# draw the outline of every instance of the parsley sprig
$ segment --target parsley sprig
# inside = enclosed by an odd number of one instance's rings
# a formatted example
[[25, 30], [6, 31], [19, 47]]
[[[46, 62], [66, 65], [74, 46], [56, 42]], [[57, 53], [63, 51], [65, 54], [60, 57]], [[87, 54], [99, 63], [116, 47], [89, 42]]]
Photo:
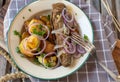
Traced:
[[47, 19], [50, 20], [50, 15], [49, 16], [48, 14]]
[[17, 53], [21, 53], [19, 47], [16, 47], [16, 51]]
[[84, 35], [84, 40], [87, 41], [90, 39], [88, 37], [85, 33]]
[[43, 27], [40, 23], [39, 28], [39, 29], [43, 29], [41, 28]]
[[47, 32], [43, 30], [43, 31], [38, 32], [37, 29], [33, 29], [33, 33], [37, 35], [43, 36], [43, 35]]
[[21, 35], [18, 31], [14, 30], [14, 35], [21, 37]]

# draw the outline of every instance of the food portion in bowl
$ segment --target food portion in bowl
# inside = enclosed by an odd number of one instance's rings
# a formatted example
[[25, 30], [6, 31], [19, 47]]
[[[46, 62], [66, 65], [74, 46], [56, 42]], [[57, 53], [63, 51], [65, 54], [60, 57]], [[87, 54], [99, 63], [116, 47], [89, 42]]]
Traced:
[[13, 31], [17, 34], [15, 35], [19, 35], [20, 39], [20, 43], [18, 48], [20, 53], [24, 55], [24, 56], [32, 61], [37, 61], [39, 66], [40, 65], [41, 65], [46, 68], [56, 68], [60, 66], [68, 67], [72, 64], [73, 61], [81, 57], [81, 55], [86, 53], [85, 49], [76, 43], [71, 39], [71, 34], [74, 33], [81, 35], [81, 33], [79, 30], [80, 27], [79, 26], [75, 18], [75, 14], [76, 15], [72, 10], [71, 8], [62, 3], [56, 3], [52, 5], [53, 9], [50, 11], [53, 13], [46, 15], [41, 15], [34, 17], [31, 18], [24, 23], [21, 33], [17, 33], [17, 31]]

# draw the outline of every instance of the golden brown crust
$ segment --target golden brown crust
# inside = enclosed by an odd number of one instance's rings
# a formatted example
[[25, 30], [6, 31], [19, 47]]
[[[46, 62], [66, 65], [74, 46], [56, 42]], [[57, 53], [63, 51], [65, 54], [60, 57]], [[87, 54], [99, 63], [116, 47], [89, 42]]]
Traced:
[[49, 53], [54, 51], [54, 45], [48, 41], [46, 41], [46, 47], [44, 51], [45, 53]]
[[120, 41], [119, 39], [116, 43], [115, 47], [112, 53], [112, 55], [116, 64], [119, 74], [120, 74]]

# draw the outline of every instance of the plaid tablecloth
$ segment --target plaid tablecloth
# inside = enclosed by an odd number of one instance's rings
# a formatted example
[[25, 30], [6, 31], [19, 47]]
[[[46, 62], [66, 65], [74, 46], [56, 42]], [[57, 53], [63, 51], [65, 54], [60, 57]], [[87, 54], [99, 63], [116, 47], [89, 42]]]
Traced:
[[[101, 15], [93, 6], [92, 1], [94, 0], [70, 0], [70, 2], [71, 2], [77, 6], [79, 6], [85, 13], [89, 18], [92, 24], [94, 32], [94, 45], [95, 45], [97, 49], [97, 53], [98, 57], [106, 66], [107, 67], [114, 72], [117, 73], [117, 70], [112, 57], [111, 50], [115, 42], [116, 38], [115, 39], [115, 34], [112, 27], [111, 23], [112, 23], [110, 18], [109, 16], [101, 17]], [[85, 63], [79, 70], [68, 76], [57, 80], [51, 81], [45, 81], [36, 79], [36, 81], [35, 82], [68, 82], [115, 82], [109, 76], [96, 62], [93, 57], [90, 56], [88, 60]], [[4, 35], [6, 41], [6, 35], [10, 24], [13, 19], [19, 10], [29, 3], [33, 1], [34, 0], [11, 0], [11, 2], [8, 9], [7, 13], [5, 17], [4, 24]]]

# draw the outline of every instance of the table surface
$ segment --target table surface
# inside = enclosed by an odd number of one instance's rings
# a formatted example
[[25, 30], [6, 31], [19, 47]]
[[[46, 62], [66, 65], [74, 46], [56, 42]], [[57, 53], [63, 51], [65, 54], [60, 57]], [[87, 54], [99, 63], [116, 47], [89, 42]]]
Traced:
[[[120, 23], [120, 14], [119, 16], [120, 12], [120, 0], [108, 0], [109, 3], [113, 13], [115, 16], [119, 21]], [[6, 10], [7, 10], [8, 5], [10, 1], [11, 0], [7, 0], [6, 4], [3, 6], [4, 7], [0, 9], [0, 40], [3, 40], [3, 31], [4, 27], [3, 26], [3, 22]], [[7, 74], [5, 73], [10, 73], [11, 66], [10, 65], [7, 61], [6, 63], [6, 61], [0, 54], [0, 76]], [[91, 2], [93, 2], [95, 7], [100, 11], [102, 15], [107, 15], [108, 14], [106, 10], [100, 0], [94, 0]], [[22, 81], [20, 78], [19, 80], [15, 81], [17, 80], [11, 81], [14, 82], [22, 82]], [[119, 32], [118, 35], [120, 35]], [[120, 36], [117, 37], [120, 38]]]

